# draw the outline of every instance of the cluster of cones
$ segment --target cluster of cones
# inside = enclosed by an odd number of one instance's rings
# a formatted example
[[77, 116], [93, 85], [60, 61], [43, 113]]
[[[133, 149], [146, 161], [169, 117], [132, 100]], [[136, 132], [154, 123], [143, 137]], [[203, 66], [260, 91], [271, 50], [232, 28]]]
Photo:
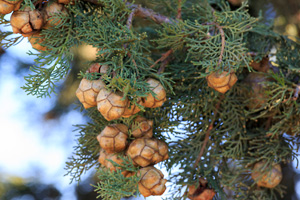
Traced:
[[[156, 169], [153, 165], [165, 160], [168, 159], [168, 148], [165, 143], [157, 139], [152, 138], [153, 132], [153, 121], [137, 115], [129, 129], [125, 124], [112, 124], [105, 127], [97, 137], [101, 148], [99, 159], [100, 164], [111, 171], [115, 171], [118, 169], [122, 170], [122, 169], [114, 166], [111, 161], [113, 161], [122, 167], [123, 160], [119, 156], [128, 157], [132, 159], [134, 165], [141, 167], [138, 172], [137, 176], [140, 176], [141, 178], [138, 184], [140, 193], [145, 197], [152, 195], [162, 195], [166, 189], [165, 183], [167, 182], [160, 170]], [[122, 174], [126, 177], [134, 176], [134, 173], [123, 169]], [[128, 144], [129, 131], [135, 139]]]
[[[44, 40], [43, 36], [40, 33], [42, 29], [48, 29], [51, 27], [59, 25], [61, 22], [57, 16], [67, 16], [68, 12], [64, 5], [65, 4], [69, 4], [70, 0], [47, 1], [41, 1], [35, 6], [38, 8], [33, 9], [29, 7], [25, 7], [23, 10], [19, 10], [23, 0], [0, 0], [0, 14], [8, 14], [13, 12], [10, 19], [10, 23], [12, 27], [13, 32], [16, 33], [22, 34], [23, 37], [28, 37], [29, 42], [31, 43], [32, 47], [40, 51], [45, 51], [47, 48], [41, 44]], [[54, 15], [56, 18], [54, 19]]]
[[[127, 97], [123, 99], [123, 93], [119, 91], [115, 92], [110, 91], [105, 88], [106, 86], [105, 82], [100, 78], [97, 80], [92, 80], [82, 79], [82, 80], [75, 94], [83, 105], [85, 109], [97, 106], [98, 110], [107, 121], [115, 120], [121, 117], [127, 118], [139, 112], [140, 108], [134, 104], [129, 101]], [[166, 99], [166, 92], [160, 82], [149, 77], [146, 81], [154, 94], [155, 94], [155, 98], [150, 92], [145, 98], [141, 98], [138, 100], [138, 104], [143, 107], [154, 108], [162, 106]], [[96, 63], [89, 68], [88, 72], [91, 73], [97, 72], [98, 73], [105, 74], [108, 72], [109, 66]]]
[[[166, 189], [165, 184], [167, 181], [161, 171], [152, 166], [167, 159], [168, 159], [168, 147], [163, 141], [153, 138], [153, 121], [140, 116], [136, 116], [129, 127], [124, 124], [111, 124], [106, 126], [97, 137], [101, 148], [100, 155], [98, 160], [102, 166], [112, 171], [121, 170], [124, 177], [130, 177], [135, 173], [113, 165], [112, 161], [120, 166], [124, 166], [123, 159], [118, 156], [130, 158], [135, 166], [140, 167], [137, 176], [142, 177], [138, 183], [140, 193], [145, 197], [152, 195], [162, 195]], [[108, 121], [114, 120], [123, 117], [129, 117], [136, 114], [140, 111], [139, 107], [131, 103], [127, 98], [123, 98], [123, 93], [119, 91], [115, 92], [110, 91], [105, 88], [106, 84], [100, 77], [98, 80], [92, 80], [82, 79], [82, 80], [76, 92], [76, 95], [85, 108], [97, 107], [102, 116]], [[138, 101], [141, 106], [153, 108], [161, 106], [166, 100], [166, 93], [159, 81], [152, 79], [145, 80], [150, 86], [150, 88], [155, 95], [155, 97], [150, 93], [144, 98], [142, 98]], [[108, 73], [109, 65], [92, 64], [87, 73], [93, 73], [95, 72], [103, 74]], [[129, 142], [129, 135], [135, 138], [133, 141]]]

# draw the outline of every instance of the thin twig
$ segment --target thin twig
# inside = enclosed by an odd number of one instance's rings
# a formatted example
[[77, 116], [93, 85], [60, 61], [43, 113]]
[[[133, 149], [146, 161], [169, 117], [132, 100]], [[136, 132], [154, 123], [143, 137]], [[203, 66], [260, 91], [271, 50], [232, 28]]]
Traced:
[[166, 52], [167, 53], [162, 54], [162, 57], [156, 61], [155, 62], [154, 64], [149, 67], [152, 68], [157, 64], [160, 62], [164, 61], [168, 56], [170, 56], [173, 51], [172, 49], [171, 49]]
[[214, 112], [213, 112], [215, 117], [214, 118], [210, 124], [206, 132], [204, 141], [199, 154], [198, 155], [198, 156], [194, 164], [194, 168], [195, 168], [199, 165], [198, 164], [200, 161], [205, 149], [207, 144], [209, 140], [209, 136], [211, 131], [213, 128], [213, 127], [216, 117], [218, 111], [222, 100], [224, 98], [221, 98], [217, 104], [215, 108]]
[[[138, 5], [127, 2], [125, 4], [128, 8], [134, 10], [135, 8], [135, 14], [132, 15], [137, 16], [145, 18], [149, 18], [153, 20], [154, 22], [159, 24], [166, 23], [173, 23], [177, 21], [173, 19], [171, 19], [168, 17], [155, 12], [152, 9], [144, 8]], [[103, 4], [97, 0], [83, 0], [100, 6], [103, 6]]]
[[137, 10], [138, 9], [133, 9], [129, 16], [127, 20], [127, 28], [130, 29], [131, 29], [132, 25], [133, 17], [134, 17]]
[[213, 128], [213, 124], [210, 124], [208, 129], [205, 135], [205, 138], [199, 154], [197, 158], [195, 163], [194, 164], [195, 169], [198, 165], [198, 163], [199, 163], [202, 156], [204, 152], [204, 151], [209, 139], [210, 132]]
[[221, 37], [221, 50], [219, 58], [218, 65], [220, 65], [222, 61], [225, 48], [225, 42], [226, 44], [225, 38], [225, 34], [223, 29], [222, 26], [221, 27], [218, 23], [214, 22], [210, 22], [212, 23], [205, 23], [205, 25], [215, 25], [218, 29], [220, 33]]
[[144, 8], [135, 4], [132, 4], [127, 2], [126, 5], [127, 5], [129, 9], [135, 9], [135, 13], [134, 16], [138, 16], [144, 18], [148, 18], [152, 19], [155, 23], [159, 24], [166, 23], [174, 23], [175, 20], [172, 20], [168, 17], [155, 12], [152, 9]]
[[267, 119], [265, 127], [265, 130], [269, 130], [271, 126], [272, 120], [273, 117], [271, 116]]
[[181, 19], [182, 15], [182, 0], [178, 0], [178, 4], [177, 17], [175, 18], [180, 19]]
[[299, 96], [300, 89], [300, 85], [299, 83], [295, 89], [295, 91], [294, 95], [293, 100], [297, 100]]
[[222, 45], [220, 54], [219, 59], [218, 65], [220, 65], [222, 61], [224, 51], [225, 47], [225, 35], [223, 30], [221, 26], [217, 25], [216, 25], [220, 32], [222, 39]]
[[167, 66], [171, 59], [170, 58], [165, 60], [161, 63], [161, 65], [159, 69], [158, 68], [157, 74], [160, 74], [164, 72], [166, 66]]
[[247, 54], [253, 57], [257, 56], [259, 54], [255, 52], [248, 52]]

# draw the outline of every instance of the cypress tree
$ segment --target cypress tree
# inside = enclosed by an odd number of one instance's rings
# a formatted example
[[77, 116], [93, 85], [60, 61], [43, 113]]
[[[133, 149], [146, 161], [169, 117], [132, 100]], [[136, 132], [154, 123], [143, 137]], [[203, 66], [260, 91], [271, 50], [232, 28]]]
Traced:
[[[273, 31], [273, 23], [262, 15], [256, 17], [250, 16], [247, 1], [240, 4], [234, 1], [214, 0], [138, 0], [134, 1], [118, 0], [87, 0], [55, 1], [27, 0], [22, 1], [10, 0], [0, 0], [0, 25], [12, 25], [13, 31], [0, 32], [1, 48], [8, 48], [26, 37], [39, 52], [28, 52], [29, 56], [34, 56], [36, 64], [30, 68], [31, 73], [24, 77], [26, 82], [23, 88], [26, 93], [40, 98], [47, 97], [54, 93], [58, 82], [65, 78], [72, 68], [73, 53], [72, 49], [84, 44], [90, 45], [98, 49], [97, 58], [83, 67], [78, 78], [90, 81], [102, 80], [104, 86], [97, 91], [91, 86], [84, 86], [81, 92], [92, 89], [95, 93], [95, 105], [89, 106], [78, 104], [82, 113], [90, 118], [89, 123], [75, 126], [79, 133], [73, 155], [66, 164], [66, 173], [72, 177], [72, 181], [80, 181], [81, 175], [92, 168], [96, 168], [99, 181], [94, 187], [102, 199], [119, 199], [141, 193], [141, 181], [148, 173], [129, 152], [135, 142], [144, 148], [149, 148], [152, 153], [146, 163], [141, 165], [153, 165], [159, 162], [169, 173], [167, 199], [190, 199], [195, 200], [206, 195], [205, 199], [275, 199], [279, 196], [284, 197], [285, 187], [280, 184], [282, 176], [280, 165], [297, 160], [299, 144], [300, 122], [299, 80], [300, 66], [300, 40]], [[126, 149], [116, 153], [114, 158], [102, 153], [105, 149], [101, 137], [108, 137], [107, 134], [114, 134], [114, 145], [119, 141], [117, 137], [121, 134], [125, 134], [124, 144]], [[154, 133], [147, 138], [135, 139], [135, 134], [148, 135], [150, 134], [133, 132], [145, 126]], [[130, 114], [124, 116], [124, 112], [118, 102], [122, 102]], [[165, 142], [168, 148], [168, 155], [160, 153], [161, 148], [165, 148]], [[112, 109], [116, 109], [120, 116], [112, 117]], [[8, 7], [13, 14], [10, 21], [7, 16]], [[107, 127], [115, 127], [114, 131], [104, 132]], [[120, 124], [127, 127], [126, 131], [115, 125]], [[153, 158], [158, 155], [163, 156], [158, 161]], [[151, 143], [157, 143], [158, 147], [153, 147]], [[152, 99], [152, 105], [145, 104]], [[102, 66], [106, 66], [106, 70], [101, 71]], [[153, 173], [160, 174], [150, 167]], [[165, 182], [160, 176], [157, 180]], [[137, 109], [134, 113], [130, 109]]]

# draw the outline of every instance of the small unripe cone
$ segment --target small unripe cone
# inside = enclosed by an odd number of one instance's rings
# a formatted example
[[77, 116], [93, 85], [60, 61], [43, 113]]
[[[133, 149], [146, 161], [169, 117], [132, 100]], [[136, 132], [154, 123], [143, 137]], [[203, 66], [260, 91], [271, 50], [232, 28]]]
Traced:
[[46, 29], [50, 28], [50, 27], [59, 25], [61, 22], [61, 20], [53, 19], [49, 19], [52, 18], [54, 16], [56, 16], [58, 14], [66, 16], [68, 15], [67, 9], [65, 8], [63, 4], [61, 4], [54, 2], [50, 2], [52, 3], [48, 3], [44, 10], [45, 15], [45, 22], [46, 22], [43, 28]]
[[127, 155], [132, 159], [135, 164], [144, 167], [148, 166], [152, 164], [156, 164], [167, 159], [168, 159], [168, 149], [167, 145], [163, 142], [159, 140], [152, 138], [154, 139], [143, 138], [140, 138], [133, 140], [129, 146], [127, 151]]
[[106, 74], [108, 72], [109, 66], [107, 65], [100, 65], [99, 63], [95, 63], [91, 65], [87, 72], [90, 73], [101, 73]]
[[104, 88], [102, 88], [99, 93], [97, 97], [97, 107], [99, 111], [103, 116], [105, 119], [109, 121], [120, 118], [124, 113], [128, 102], [128, 99], [122, 100], [123, 96], [124, 95], [120, 92], [117, 92], [115, 93]]
[[23, 0], [16, 1], [4, 0], [0, 0], [0, 14], [8, 14], [12, 12], [12, 11], [16, 11], [19, 10], [21, 4]]
[[101, 89], [105, 87], [105, 83], [101, 80], [94, 80], [82, 79], [80, 83], [79, 87], [76, 92], [76, 95], [79, 100], [83, 105], [85, 109], [97, 106], [97, 102], [96, 99], [98, 94]]
[[260, 62], [251, 61], [249, 65], [254, 69], [261, 72], [265, 72], [266, 73], [270, 68], [269, 58], [268, 57], [264, 57]]
[[42, 12], [41, 12], [37, 10], [31, 10], [31, 8], [29, 7], [27, 7], [23, 10], [25, 11], [16, 11], [11, 15], [10, 22], [14, 33], [19, 33], [26, 37], [30, 36], [41, 29], [44, 23]]
[[[111, 160], [115, 162], [120, 165], [122, 165], [123, 160], [120, 158], [119, 158], [117, 154], [109, 153], [108, 153], [103, 149], [101, 149], [100, 154], [98, 159], [99, 163], [110, 170], [112, 172], [118, 170], [116, 169], [120, 169], [118, 166], [117, 168], [108, 160]], [[128, 177], [134, 175], [130, 172], [125, 170], [121, 173], [126, 177]]]
[[103, 149], [107, 152], [110, 153], [114, 153], [123, 151], [126, 148], [128, 135], [128, 128], [126, 125], [120, 124], [113, 124], [105, 127], [101, 133], [97, 136], [97, 140], [98, 140], [101, 147]]
[[38, 32], [36, 33], [35, 33], [28, 37], [28, 39], [31, 44], [33, 48], [39, 51], [46, 51], [47, 49], [47, 47], [41, 45], [42, 42], [43, 44], [44, 38], [42, 35], [41, 36], [39, 32]]
[[[270, 169], [267, 165], [264, 169], [265, 163], [266, 162], [262, 161], [255, 164], [251, 175], [252, 179], [255, 180], [258, 186], [269, 188], [273, 188], [275, 187], [281, 182], [282, 178], [282, 172], [280, 164], [277, 164], [275, 165]], [[266, 171], [266, 170], [270, 170], [271, 171]]]
[[234, 72], [229, 73], [225, 71], [221, 72], [223, 73], [214, 72], [209, 75], [206, 77], [209, 88], [210, 87], [219, 92], [224, 94], [225, 93], [235, 84], [238, 79]]
[[161, 107], [166, 100], [166, 92], [164, 88], [159, 81], [158, 81], [154, 79], [150, 78], [145, 81], [151, 86], [149, 86], [151, 89], [156, 95], [155, 98], [150, 92], [147, 97], [143, 98], [143, 100], [142, 105], [146, 107], [152, 108]]
[[259, 108], [264, 104], [267, 102], [267, 95], [265, 92], [264, 88], [266, 84], [264, 83], [267, 81], [271, 81], [263, 74], [253, 73], [249, 73], [249, 75], [245, 78], [243, 82], [248, 85], [249, 85], [250, 89], [250, 91], [245, 94], [247, 94], [247, 98], [251, 100], [247, 106], [251, 109]]
[[157, 169], [154, 167], [144, 167], [146, 168], [142, 168], [139, 170], [137, 175], [141, 177], [141, 178], [138, 184], [139, 188], [139, 192], [145, 197], [147, 197], [153, 195], [161, 195], [165, 192], [166, 188], [165, 183], [166, 185], [167, 180], [163, 178], [165, 177], [164, 176], [161, 171]]
[[134, 120], [132, 126], [131, 125], [132, 135], [136, 138], [152, 138], [153, 134], [153, 121], [151, 120], [147, 120], [146, 118], [139, 116], [137, 116]]

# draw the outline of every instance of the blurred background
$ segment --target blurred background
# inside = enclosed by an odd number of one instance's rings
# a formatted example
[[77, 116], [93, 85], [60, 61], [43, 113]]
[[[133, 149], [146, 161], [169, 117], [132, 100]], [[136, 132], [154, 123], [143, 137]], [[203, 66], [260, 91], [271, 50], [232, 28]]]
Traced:
[[[20, 87], [25, 84], [23, 77], [29, 73], [29, 67], [34, 64], [34, 58], [26, 54], [29, 50], [34, 51], [26, 38], [22, 42], [4, 51], [0, 46], [0, 171], [0, 200], [69, 200], [73, 199], [84, 200], [96, 199], [97, 194], [93, 193], [93, 187], [89, 185], [95, 181], [93, 170], [84, 175], [80, 183], [70, 183], [70, 177], [65, 176], [65, 163], [72, 154], [73, 147], [76, 143], [76, 137], [75, 124], [84, 124], [89, 120], [81, 115], [75, 104], [76, 100], [75, 93], [80, 81], [77, 77], [80, 69], [86, 69], [85, 62], [95, 59], [96, 50], [88, 46], [82, 46], [77, 49], [72, 49], [75, 55], [72, 69], [66, 79], [62, 81], [57, 89], [57, 95], [53, 94], [51, 98], [39, 99], [27, 95]], [[288, 35], [292, 39], [300, 36], [300, 0], [251, 0], [250, 5], [250, 13], [254, 16], [258, 16], [260, 11], [268, 20], [274, 20], [274, 27], [277, 32]], [[292, 163], [283, 167], [284, 177], [283, 183], [287, 186], [287, 193], [284, 199], [289, 200], [300, 199], [300, 170], [296, 170], [296, 163]], [[228, 0], [233, 8], [237, 8], [242, 0]], [[0, 27], [0, 30], [9, 29], [11, 27]], [[151, 199], [161, 199], [161, 197], [156, 197]], [[144, 199], [142, 198], [130, 198], [134, 199]], [[7, 19], [11, 18], [7, 14]]]

